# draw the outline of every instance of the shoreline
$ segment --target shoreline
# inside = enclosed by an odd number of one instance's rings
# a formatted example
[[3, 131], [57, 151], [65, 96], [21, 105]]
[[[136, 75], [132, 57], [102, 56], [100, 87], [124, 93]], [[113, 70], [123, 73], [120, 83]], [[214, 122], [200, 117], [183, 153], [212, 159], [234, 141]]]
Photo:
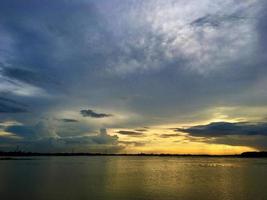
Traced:
[[148, 154], [144, 153], [132, 154], [117, 154], [97, 153], [46, 153], [26, 152], [0, 152], [0, 158], [3, 157], [80, 157], [101, 156], [114, 156], [141, 157], [221, 157], [248, 158], [267, 158], [267, 152], [245, 152], [240, 154], [230, 155], [219, 155], [199, 154]]

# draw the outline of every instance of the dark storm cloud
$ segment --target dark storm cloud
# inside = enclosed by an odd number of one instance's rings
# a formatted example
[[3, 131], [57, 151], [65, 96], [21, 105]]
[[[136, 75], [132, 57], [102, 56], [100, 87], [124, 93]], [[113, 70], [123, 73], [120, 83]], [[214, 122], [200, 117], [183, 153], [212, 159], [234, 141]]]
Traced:
[[9, 132], [15, 134], [15, 135], [27, 138], [32, 138], [36, 136], [36, 131], [34, 127], [30, 126], [14, 125], [12, 126], [10, 126], [5, 129], [6, 132]]
[[132, 131], [125, 131], [121, 130], [116, 133], [118, 133], [122, 135], [132, 136], [137, 137], [142, 137], [146, 135], [142, 132]]
[[3, 97], [0, 96], [0, 102], [11, 103], [12, 104], [16, 104], [20, 106], [27, 106], [24, 104], [9, 98]]
[[2, 69], [2, 74], [7, 77], [11, 80], [15, 80], [13, 79], [29, 84], [37, 86], [43, 86], [47, 84], [54, 84], [54, 86], [57, 82], [51, 78], [49, 77], [44, 73], [42, 73], [42, 70], [36, 71], [33, 69], [21, 68], [11, 67], [7, 67]]
[[202, 137], [223, 137], [229, 135], [251, 136], [256, 136], [258, 135], [267, 136], [267, 123], [257, 123], [251, 124], [253, 123], [240, 123], [220, 122], [214, 122], [216, 123], [211, 123], [206, 125], [192, 126], [194, 127], [184, 128], [185, 129], [181, 128], [176, 129], [176, 131], [189, 133], [191, 136]]
[[2, 97], [0, 97], [0, 113], [6, 113], [4, 114], [13, 113], [23, 113], [28, 112], [26, 108], [25, 109], [25, 105], [14, 100], [8, 98]]
[[89, 110], [81, 110], [80, 113], [83, 117], [99, 118], [104, 118], [113, 116], [112, 114], [100, 113], [98, 113], [92, 110], [88, 109]]
[[[18, 144], [21, 150], [30, 151], [42, 151], [46, 152], [55, 151], [70, 151], [74, 148], [77, 150], [95, 152], [93, 151], [110, 152], [115, 152], [122, 149], [119, 145], [117, 136], [111, 136], [107, 134], [101, 134], [83, 135], [82, 136], [80, 132], [77, 136], [59, 136], [53, 129], [49, 129], [45, 128], [43, 123], [41, 122], [33, 126], [19, 125], [12, 125], [5, 128], [5, 132], [12, 133], [12, 137], [8, 136], [0, 136], [0, 149], [2, 146], [6, 146], [10, 149], [14, 149]], [[20, 138], [15, 138], [18, 136]]]
[[14, 79], [20, 80], [21, 81], [26, 82], [31, 84], [32, 83], [36, 83], [38, 81], [39, 83], [41, 76], [42, 78], [41, 74], [39, 75], [38, 75], [31, 71], [17, 68], [5, 68], [3, 74], [8, 77]]
[[21, 125], [23, 124], [17, 125], [11, 125], [6, 127], [4, 131], [7, 132], [11, 133], [22, 138], [26, 140], [39, 140], [45, 138], [52, 138], [57, 137], [57, 133], [55, 132], [54, 127], [50, 126], [44, 122], [41, 121], [36, 124], [32, 125]]
[[4, 104], [0, 102], [0, 113], [24, 113], [28, 111], [24, 108], [13, 106]]

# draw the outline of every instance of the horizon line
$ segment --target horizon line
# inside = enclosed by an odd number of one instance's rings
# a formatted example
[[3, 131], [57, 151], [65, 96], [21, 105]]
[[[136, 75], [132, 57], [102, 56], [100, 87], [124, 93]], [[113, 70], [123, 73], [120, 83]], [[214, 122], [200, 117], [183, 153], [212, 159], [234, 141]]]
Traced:
[[238, 154], [226, 154], [222, 155], [218, 154], [189, 154], [191, 153], [185, 154], [179, 154], [159, 153], [142, 153], [144, 152], [136, 153], [98, 153], [78, 152], [77, 153], [71, 152], [66, 152], [62, 153], [58, 152], [51, 153], [47, 152], [33, 152], [13, 151], [0, 151], [0, 157], [8, 156], [21, 157], [26, 156], [24, 157], [37, 156], [156, 156], [173, 156], [173, 157], [177, 156], [184, 157], [216, 157], [267, 157], [267, 152], [265, 151], [257, 151], [245, 152]]

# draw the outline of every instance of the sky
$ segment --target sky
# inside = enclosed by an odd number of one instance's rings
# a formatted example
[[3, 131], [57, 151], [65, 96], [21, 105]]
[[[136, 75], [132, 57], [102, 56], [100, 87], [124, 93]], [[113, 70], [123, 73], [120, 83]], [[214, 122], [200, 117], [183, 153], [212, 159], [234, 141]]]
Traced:
[[267, 150], [267, 11], [267, 2], [262, 0], [145, 0], [41, 0], [0, 0], [0, 151], [69, 152], [140, 153], [236, 154], [246, 151]]

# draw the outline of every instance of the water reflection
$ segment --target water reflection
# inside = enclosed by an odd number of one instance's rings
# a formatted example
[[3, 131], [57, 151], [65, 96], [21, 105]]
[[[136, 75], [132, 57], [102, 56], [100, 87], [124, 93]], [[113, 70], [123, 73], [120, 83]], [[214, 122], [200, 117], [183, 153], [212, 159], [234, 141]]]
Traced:
[[248, 199], [264, 199], [267, 195], [267, 180], [265, 179], [267, 168], [267, 159], [211, 158], [185, 158], [163, 157], [65, 157], [45, 157], [35, 160], [0, 160], [0, 189], [1, 199], [36, 199], [45, 200], [76, 199], [80, 200], [85, 199], [125, 199], [129, 200], [134, 199], [142, 199], [146, 200], [159, 199], [205, 199], [209, 200]]

